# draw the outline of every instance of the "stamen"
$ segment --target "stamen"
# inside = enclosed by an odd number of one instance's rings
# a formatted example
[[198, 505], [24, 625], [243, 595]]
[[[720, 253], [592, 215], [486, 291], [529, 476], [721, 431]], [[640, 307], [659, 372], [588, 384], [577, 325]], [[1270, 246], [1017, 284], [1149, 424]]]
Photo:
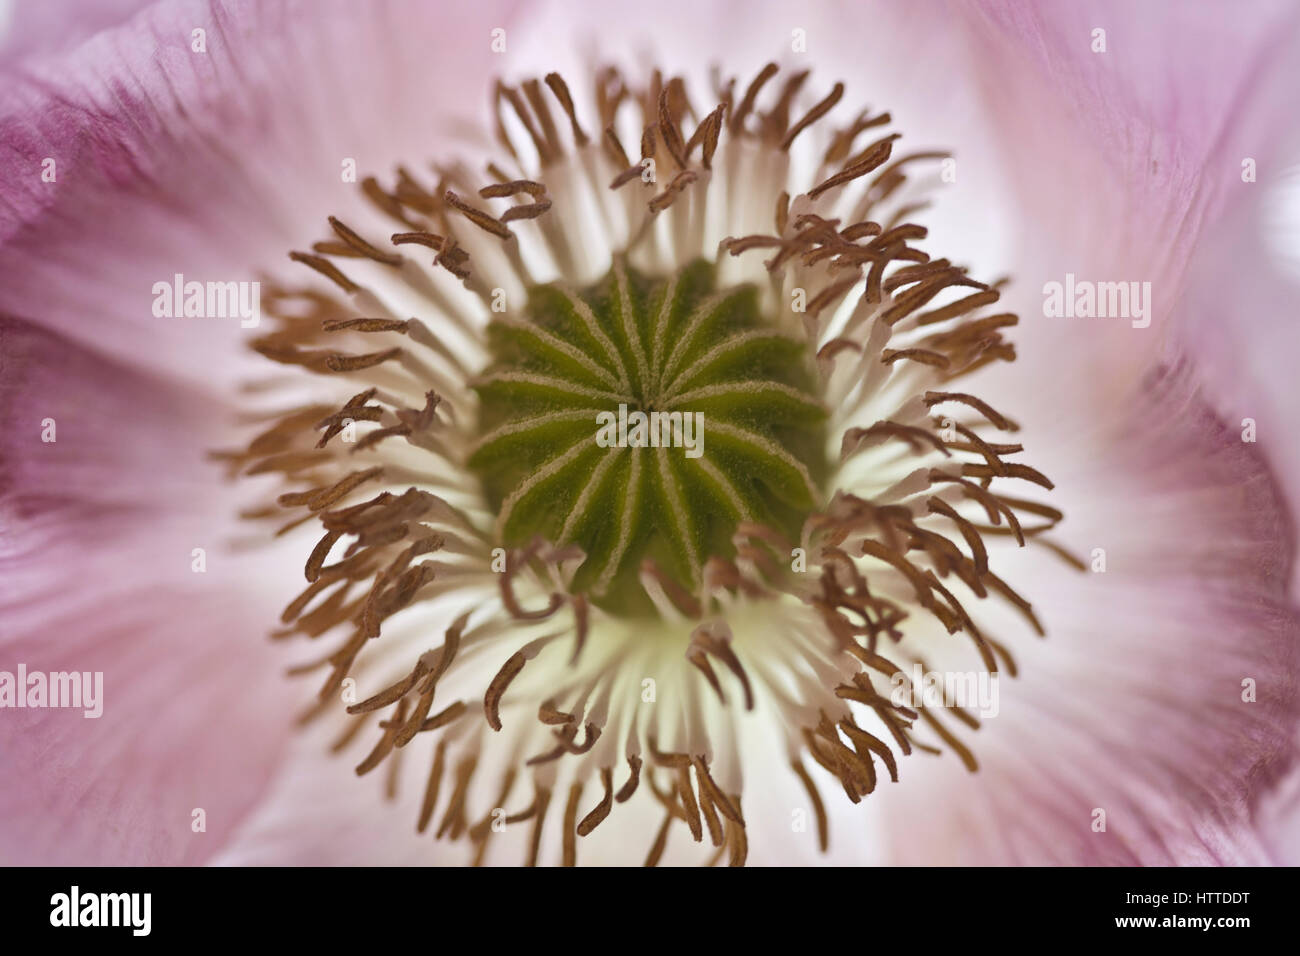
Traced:
[[363, 239], [354, 231], [344, 224], [334, 216], [330, 216], [328, 221], [335, 232], [346, 245], [360, 255], [378, 262], [392, 266], [400, 266], [403, 261], [402, 256], [391, 253], [385, 253]]
[[586, 837], [609, 815], [613, 805], [612, 770], [606, 767], [601, 769], [601, 780], [604, 792], [604, 796], [598, 805], [580, 821], [576, 829], [577, 835]]
[[758, 95], [762, 88], [779, 70], [777, 64], [769, 62], [762, 69], [748, 87], [740, 103], [731, 117], [730, 128], [733, 133], [737, 133], [743, 130], [745, 120], [753, 108]]
[[507, 241], [513, 238], [513, 234], [502, 222], [483, 211], [471, 206], [459, 199], [454, 192], [449, 190], [443, 196], [449, 206], [461, 213], [475, 225], [486, 232]]
[[829, 177], [808, 192], [809, 199], [815, 199], [828, 190], [848, 183], [871, 172], [888, 160], [891, 154], [893, 141], [898, 138], [898, 133], [877, 141], [852, 160], [839, 172]]
[[814, 782], [798, 759], [791, 762], [791, 767], [802, 783], [807, 793], [817, 821], [818, 839], [819, 848], [824, 854], [829, 848], [829, 831], [828, 822], [823, 802]]
[[349, 294], [358, 291], [359, 287], [345, 276], [331, 263], [321, 256], [298, 252], [290, 252], [289, 256], [292, 260], [306, 265], [332, 281]]
[[546, 76], [545, 82], [560, 103], [566, 115], [570, 121], [572, 133], [577, 146], [581, 149], [588, 145], [589, 139], [579, 123], [569, 89], [562, 77], [557, 73], [552, 72]]

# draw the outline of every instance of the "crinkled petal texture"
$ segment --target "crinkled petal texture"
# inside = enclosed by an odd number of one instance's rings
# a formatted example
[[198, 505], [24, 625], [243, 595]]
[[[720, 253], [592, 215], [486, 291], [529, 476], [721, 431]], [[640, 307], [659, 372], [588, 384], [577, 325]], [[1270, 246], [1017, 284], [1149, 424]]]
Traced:
[[[3, 728], [3, 787], [0, 859], [23, 864], [202, 861], [250, 808], [274, 765], [291, 712], [277, 686], [275, 658], [254, 640], [272, 606], [241, 597], [248, 567], [228, 560], [222, 547], [230, 532], [217, 509], [233, 507], [194, 450], [198, 442], [219, 440], [212, 401], [155, 375], [134, 371], [30, 323], [0, 317], [0, 406], [9, 425], [0, 441], [0, 561], [4, 579], [0, 589], [0, 670], [102, 674], [96, 716], [84, 716], [86, 708], [6, 710]], [[200, 819], [207, 832], [190, 829]]]
[[1297, 718], [1297, 617], [1284, 592], [1293, 549], [1276, 485], [1260, 456], [1206, 406], [1185, 369], [1154, 372], [1130, 397], [1131, 414], [1106, 417], [1093, 424], [1057, 420], [1071, 441], [1047, 447], [1045, 462], [1068, 506], [1069, 530], [1062, 535], [1086, 564], [1086, 571], [1047, 564], [1029, 554], [999, 554], [1006, 579], [1033, 596], [1049, 637], [1036, 646], [1015, 645], [1020, 676], [1002, 679], [998, 711], [973, 739], [982, 770], [972, 777], [950, 762], [918, 761], [908, 766], [910, 795], [888, 791], [881, 797], [891, 858], [906, 863], [1173, 865], [1265, 863], [1273, 857], [1252, 824], [1257, 804], [1292, 758], [1291, 731]]
[[[1139, 372], [1152, 353], [1171, 348], [1189, 354], [1203, 389], [1226, 418], [1255, 420], [1261, 453], [1279, 475], [1292, 513], [1300, 496], [1300, 447], [1283, 439], [1297, 395], [1289, 364], [1300, 348], [1300, 332], [1290, 317], [1300, 279], [1268, 246], [1282, 189], [1300, 164], [1300, 125], [1294, 120], [1293, 93], [1300, 81], [1300, 10], [1292, 3], [1255, 0], [1228, 11], [1213, 3], [1161, 4], [1094, 3], [1048, 11], [1029, 3], [981, 3], [975, 22], [979, 59], [996, 67], [981, 72], [987, 98], [999, 104], [996, 140], [1008, 145], [1003, 162], [1023, 186], [1016, 197], [1029, 221], [1070, 222], [1070, 230], [1034, 230], [1017, 262], [1035, 271], [1021, 274], [1030, 290], [1072, 271], [1082, 277], [1152, 281], [1155, 334], [1129, 335], [1121, 328], [1070, 342], [1077, 357], [1090, 356], [1096, 380], [1109, 380], [1124, 354]], [[1087, 177], [1089, 189], [1082, 193], [1061, 188], [1062, 182]], [[1098, 52], [1096, 30], [1104, 30], [1105, 52]]]
[[14, 63], [26, 58], [63, 53], [97, 33], [117, 26], [148, 5], [152, 0], [44, 0], [39, 3], [16, 3], [0, 8], [0, 65]]
[[[1150, 4], [1063, 10], [1046, 17], [1030, 5], [987, 5], [975, 22], [973, 47], [992, 112], [1007, 171], [1021, 183], [1014, 199], [1027, 228], [1011, 256], [1021, 285], [1007, 300], [1023, 314], [1020, 380], [988, 383], [1003, 402], [1032, 393], [1032, 407], [1017, 406], [1029, 436], [1045, 434], [1044, 466], [1061, 487], [1072, 543], [1085, 559], [1104, 548], [1108, 569], [1067, 587], [1024, 583], [1046, 615], [1052, 649], [1042, 666], [1049, 682], [1031, 687], [1037, 660], [1026, 658], [1025, 691], [1037, 699], [1038, 725], [1013, 734], [1003, 716], [1015, 771], [988, 763], [971, 817], [1002, 821], [986, 836], [929, 858], [1038, 862], [1260, 862], [1284, 852], [1256, 826], [1260, 806], [1293, 756], [1298, 625], [1293, 611], [1295, 452], [1281, 437], [1280, 410], [1294, 405], [1294, 376], [1274, 373], [1295, 335], [1279, 326], [1295, 291], [1261, 247], [1263, 180], [1276, 177], [1299, 132], [1286, 101], [1296, 84], [1297, 13], [1291, 5], [1259, 3], [1242, 17], [1205, 5], [1188, 5], [1156, 18]], [[1041, 319], [1043, 286], [1071, 274], [1096, 281], [1150, 282], [1149, 328], [1125, 319]], [[1025, 761], [1035, 743], [1053, 752], [1050, 766]], [[1242, 176], [1246, 157], [1258, 163], [1261, 183]], [[1110, 814], [1106, 832], [1092, 829], [1097, 809]], [[1105, 30], [1106, 53], [1094, 49], [1097, 28]], [[1093, 741], [1065, 733], [1086, 725]]]
[[[982, 767], [971, 777], [953, 758], [909, 757], [897, 784], [850, 808], [821, 777], [832, 819], [832, 852], [837, 862], [1108, 863], [1263, 862], [1276, 853], [1253, 825], [1258, 804], [1288, 763], [1295, 727], [1296, 620], [1285, 595], [1293, 546], [1286, 504], [1270, 472], [1280, 438], [1249, 445], [1216, 411], [1223, 327], [1244, 328], [1243, 313], [1277, 315], [1281, 286], [1250, 281], [1259, 261], [1214, 254], [1251, 224], [1238, 215], [1241, 156], [1279, 155], [1292, 16], [1270, 4], [1248, 17], [1207, 6], [1166, 7], [1158, 25], [1134, 3], [1099, 12], [1002, 4], [973, 15], [945, 4], [719, 8], [711, 23], [697, 3], [600, 26], [601, 55], [649, 45], [670, 73], [720, 59], [739, 72], [790, 49], [792, 30], [807, 31], [809, 65], [895, 111], [913, 146], [958, 145], [958, 178], [938, 200], [934, 234], [976, 266], [1014, 274], [1007, 307], [1021, 311], [1021, 360], [977, 390], [1022, 423], [1027, 447], [1055, 482], [1067, 519], [1061, 541], [1089, 566], [1082, 573], [1040, 551], [998, 551], [1002, 577], [1034, 601], [1049, 637], [1008, 640], [1021, 675], [1002, 681], [999, 713], [968, 739]], [[257, 578], [289, 594], [296, 562], [210, 561], [196, 585], [190, 550], [234, 534], [219, 496], [201, 489], [196, 465], [225, 406], [185, 396], [145, 366], [226, 392], [241, 366], [238, 323], [193, 324], [153, 318], [151, 285], [178, 272], [200, 279], [247, 278], [359, 201], [339, 169], [351, 157], [363, 173], [402, 157], [414, 164], [453, 152], [431, 118], [453, 116], [491, 68], [555, 67], [555, 37], [595, 32], [562, 6], [537, 9], [510, 34], [511, 55], [491, 63], [487, 46], [439, 38], [483, 35], [507, 14], [488, 5], [181, 4], [153, 10], [84, 44], [72, 62], [32, 64], [28, 79], [0, 94], [5, 205], [0, 215], [0, 312], [30, 385], [3, 392], [8, 419], [32, 424], [5, 437], [3, 564], [6, 628], [2, 667], [105, 669], [105, 715], [98, 722], [61, 712], [29, 712], [4, 726], [4, 773], [33, 782], [6, 795], [2, 852], [13, 861], [204, 860], [275, 863], [422, 862], [438, 857], [410, 833], [411, 806], [378, 807], [377, 787], [322, 755], [322, 732], [285, 744], [287, 700], [302, 696], [259, 671], [260, 621], [273, 620]], [[1042, 318], [1041, 287], [1068, 272], [1099, 280], [1150, 280], [1157, 291], [1151, 328], [1104, 320]], [[774, 779], [749, 813], [755, 862], [813, 861], [815, 837], [790, 832], [791, 809], [806, 803], [781, 766], [748, 770]], [[970, 665], [936, 634], [920, 648], [935, 667]], [[988, 616], [986, 632], [1025, 634], [1021, 623]], [[1269, 409], [1283, 410], [1289, 382], [1269, 381]], [[39, 443], [43, 418], [59, 420], [58, 444]], [[188, 829], [196, 807], [210, 808], [206, 835]], [[1092, 53], [1092, 28], [1106, 28], [1109, 53]], [[55, 159], [58, 183], [41, 181], [42, 158]], [[192, 53], [192, 30], [205, 29], [207, 53]], [[733, 50], [692, 48], [726, 34]], [[1200, 337], [1178, 332], [1189, 314]]]
[[[464, 89], [483, 89], [492, 64], [489, 30], [507, 20], [508, 4], [180, 3], [156, 5], [74, 45], [77, 28], [33, 45], [27, 60], [10, 64], [0, 103], [0, 407], [7, 426], [0, 445], [0, 670], [104, 672], [104, 710], [97, 720], [68, 710], [8, 710], [0, 730], [0, 766], [5, 780], [0, 857], [11, 863], [175, 863], [208, 860], [261, 796], [287, 742], [301, 698], [283, 682], [284, 661], [265, 641], [292, 569], [238, 550], [237, 502], [206, 453], [230, 444], [248, 330], [236, 319], [161, 319], [152, 310], [156, 282], [253, 280], [279, 269], [287, 250], [359, 199], [345, 172], [389, 169], [399, 158], [426, 157], [453, 141]], [[446, 43], [450, 34], [482, 36], [479, 44]]]

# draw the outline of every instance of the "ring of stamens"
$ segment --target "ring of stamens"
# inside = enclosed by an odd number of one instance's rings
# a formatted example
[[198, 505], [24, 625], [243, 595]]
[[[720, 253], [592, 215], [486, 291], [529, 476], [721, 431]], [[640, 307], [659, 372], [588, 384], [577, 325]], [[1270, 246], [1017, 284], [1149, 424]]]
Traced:
[[[332, 237], [291, 256], [329, 282], [304, 288], [265, 283], [264, 307], [278, 326], [253, 344], [267, 359], [324, 376], [329, 397], [275, 416], [244, 450], [222, 455], [233, 471], [278, 476], [290, 489], [246, 517], [273, 522], [295, 509], [281, 535], [318, 521], [320, 534], [305, 563], [306, 589], [283, 611], [281, 637], [338, 635], [332, 650], [297, 670], [326, 672], [314, 717], [345, 703], [350, 721], [338, 749], [377, 722], [378, 740], [356, 768], [362, 775], [387, 764], [391, 793], [402, 754], [432, 739], [419, 831], [468, 841], [481, 863], [496, 832], [526, 825], [525, 860], [539, 862], [547, 820], [559, 816], [561, 863], [574, 864], [580, 839], [595, 839], [628, 800], [654, 800], [664, 814], [645, 861], [658, 863], [676, 826], [737, 864], [748, 855], [736, 722], [766, 716], [816, 814], [822, 849], [830, 835], [816, 776], [835, 781], [853, 803], [875, 790], [880, 768], [897, 781], [897, 754], [944, 750], [977, 767], [960, 733], [979, 721], [960, 707], [898, 703], [886, 689], [920, 654], [924, 628], [965, 636], [969, 652], [986, 670], [1015, 672], [1009, 649], [980, 627], [968, 606], [987, 597], [1007, 601], [1041, 634], [1032, 606], [992, 570], [991, 544], [1039, 542], [1074, 564], [1077, 560], [1046, 538], [1062, 513], [1004, 488], [1051, 481], [1017, 460], [1016, 423], [961, 387], [956, 380], [1016, 354], [1003, 335], [1017, 317], [987, 312], [1000, 291], [914, 246], [927, 232], [908, 219], [921, 207], [903, 198], [932, 152], [893, 156], [896, 133], [858, 142], [890, 118], [865, 111], [822, 138], [811, 186], [790, 190], [788, 157], [828, 125], [843, 86], [796, 114], [808, 73], [797, 73], [767, 96], [778, 69], [770, 64], [737, 96], [734, 80], [717, 89], [716, 109], [698, 112], [681, 79], [655, 75], [637, 92], [612, 68], [598, 73], [592, 97], [598, 133], [590, 135], [562, 77], [496, 87], [496, 126], [506, 165], [488, 164], [489, 184], [478, 189], [463, 167], [440, 168], [434, 189], [403, 168], [388, 187], [368, 178], [361, 187], [377, 214], [392, 222], [391, 247], [332, 217]], [[826, 466], [797, 514], [737, 513], [723, 543], [702, 538], [692, 562], [614, 561], [620, 599], [637, 588], [654, 613], [635, 625], [610, 612], [608, 559], [582, 577], [592, 542], [561, 521], [526, 523], [516, 537], [501, 515], [518, 476], [494, 489], [487, 467], [471, 464], [494, 418], [492, 390], [536, 369], [504, 368], [488, 332], [497, 291], [520, 303], [551, 289], [594, 289], [609, 269], [669, 284], [702, 259], [716, 289], [754, 288], [769, 328], [798, 341], [812, 369], [805, 391], [824, 412]], [[600, 361], [602, 326], [583, 349], [559, 337], [590, 390], [651, 403], [697, 383], [661, 373], [656, 396], [631, 388], [641, 366]], [[572, 219], [592, 204], [608, 244], [603, 260], [584, 249]], [[670, 685], [680, 706], [648, 708], [640, 693], [644, 674]], [[676, 368], [667, 340], [642, 339], [645, 368]], [[521, 336], [550, 334], [537, 309], [508, 318]], [[624, 146], [628, 113], [640, 113], [640, 160], [632, 162]], [[430, 642], [427, 622], [435, 610], [447, 626]], [[349, 679], [369, 692], [348, 698]], [[656, 640], [632, 639], [653, 625]]]

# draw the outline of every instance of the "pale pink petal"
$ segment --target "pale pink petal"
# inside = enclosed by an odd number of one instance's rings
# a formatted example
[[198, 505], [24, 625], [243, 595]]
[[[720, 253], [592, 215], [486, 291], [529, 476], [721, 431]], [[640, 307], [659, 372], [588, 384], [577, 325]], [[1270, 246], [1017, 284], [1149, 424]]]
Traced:
[[[0, 92], [0, 295], [3, 419], [0, 554], [0, 669], [104, 671], [105, 707], [98, 720], [54, 710], [5, 711], [0, 856], [23, 863], [195, 863], [213, 855], [263, 793], [303, 699], [286, 692], [285, 659], [265, 637], [301, 566], [264, 547], [256, 558], [235, 548], [237, 502], [206, 453], [233, 444], [236, 391], [250, 334], [237, 321], [160, 319], [152, 315], [153, 285], [181, 272], [198, 281], [250, 279], [287, 264], [286, 253], [326, 228], [325, 216], [356, 208], [358, 187], [341, 179], [342, 161], [355, 158], [359, 177], [452, 142], [462, 82], [482, 86], [492, 65], [488, 34], [508, 5], [185, 3], [156, 6], [125, 25], [89, 37], [65, 57], [29, 58]], [[207, 53], [190, 50], [195, 28], [206, 29]], [[206, 811], [206, 833], [191, 830], [195, 809]], [[55, 420], [56, 442], [41, 441], [44, 420]], [[41, 179], [45, 157], [55, 159], [56, 181]], [[482, 37], [479, 44], [445, 42], [446, 35]], [[205, 551], [206, 572], [194, 572], [195, 548]]]
[[21, 59], [62, 53], [94, 34], [124, 22], [153, 0], [43, 0], [39, 2], [16, 2], [0, 3], [0, 65], [13, 63]]
[[[1255, 421], [1260, 451], [1279, 474], [1292, 515], [1300, 502], [1300, 453], [1287, 436], [1286, 412], [1297, 403], [1296, 379], [1288, 365], [1300, 346], [1292, 316], [1300, 283], [1267, 243], [1282, 183], [1300, 160], [1300, 125], [1292, 102], [1300, 77], [1300, 10], [1288, 3], [1254, 2], [1230, 9], [1214, 3], [1162, 4], [1108, 3], [1045, 8], [1025, 3], [983, 3], [972, 41], [996, 137], [1003, 142], [1005, 171], [1018, 185], [1015, 199], [1028, 226], [1014, 256], [1027, 310], [1045, 281], [1062, 281], [1066, 273], [1099, 281], [1151, 281], [1154, 306], [1151, 329], [1131, 330], [1122, 322], [1043, 322], [1025, 329], [1027, 335], [1045, 334], [1099, 390], [1113, 390], [1121, 377], [1130, 382], [1152, 363], [1185, 354], [1209, 397], [1226, 421]], [[1095, 29], [1106, 30], [1106, 53], [1092, 50]]]
[[[274, 606], [247, 585], [259, 565], [230, 559], [226, 513], [235, 506], [200, 455], [204, 444], [222, 442], [222, 407], [160, 378], [138, 374], [66, 340], [17, 320], [0, 318], [0, 415], [6, 423], [0, 453], [0, 671], [103, 673], [102, 716], [87, 719], [81, 710], [4, 710], [0, 739], [5, 786], [0, 801], [0, 855], [13, 864], [174, 863], [207, 859], [259, 797], [289, 732], [290, 705], [278, 690], [277, 660], [261, 638]], [[198, 807], [206, 812], [206, 833], [191, 831], [191, 813]], [[195, 573], [195, 548], [203, 549], [206, 570]]]
[[[241, 281], [284, 270], [287, 252], [327, 231], [327, 215], [345, 216], [364, 205], [357, 183], [344, 181], [345, 162], [354, 160], [357, 179], [436, 153], [459, 141], [457, 121], [487, 99], [466, 100], [465, 88], [486, 89], [485, 77], [500, 64], [490, 49], [490, 30], [513, 4], [336, 3], [202, 3], [189, 1], [155, 6], [122, 27], [94, 35], [66, 59], [40, 58], [0, 92], [0, 311], [37, 317], [43, 325], [97, 343], [101, 349], [199, 377], [215, 361], [244, 356], [247, 335], [236, 323], [167, 322], [153, 316], [154, 284], [180, 273], [192, 279]], [[193, 30], [203, 30], [206, 53], [193, 52]], [[46, 160], [53, 160], [57, 181], [42, 179]]]
[[[1154, 374], [1130, 400], [1131, 415], [1058, 420], [1062, 440], [1039, 444], [1035, 458], [1057, 482], [1068, 515], [1058, 539], [1089, 565], [1083, 573], [1033, 553], [997, 554], [1004, 578], [1032, 599], [1048, 637], [1011, 643], [1022, 675], [1001, 682], [1000, 712], [969, 740], [981, 760], [981, 772], [971, 777], [954, 759], [912, 761], [906, 768], [916, 788], [882, 795], [892, 857], [908, 863], [1153, 864], [1266, 863], [1269, 851], [1252, 826], [1256, 807], [1294, 757], [1300, 617], [1285, 593], [1295, 544], [1281, 516], [1279, 490], [1253, 445], [1241, 443], [1238, 429], [1219, 421], [1196, 393], [1186, 369]], [[1106, 832], [1091, 829], [1097, 808], [1106, 811]], [[1097, 550], [1104, 549], [1105, 571], [1097, 572]]]

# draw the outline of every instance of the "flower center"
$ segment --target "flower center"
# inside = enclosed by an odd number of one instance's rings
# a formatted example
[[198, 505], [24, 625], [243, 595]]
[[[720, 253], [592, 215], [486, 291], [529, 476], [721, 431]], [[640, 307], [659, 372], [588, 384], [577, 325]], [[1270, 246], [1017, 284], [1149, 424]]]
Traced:
[[[1032, 604], [995, 571], [1000, 544], [1039, 544], [1067, 556], [1048, 536], [1063, 513], [1023, 492], [1053, 484], [1020, 457], [1016, 422], [965, 389], [965, 376], [1017, 357], [1005, 334], [1018, 317], [988, 310], [1001, 291], [919, 248], [917, 169], [945, 154], [891, 152], [898, 134], [871, 134], [890, 119], [866, 110], [833, 120], [844, 86], [809, 104], [801, 96], [808, 72], [785, 77], [770, 63], [742, 89], [733, 79], [715, 86], [711, 112], [693, 102], [683, 79], [655, 73], [636, 91], [613, 68], [597, 72], [586, 112], [559, 75], [496, 88], [496, 128], [503, 155], [477, 174], [462, 165], [437, 166], [433, 184], [401, 168], [388, 187], [367, 178], [368, 217], [329, 220], [332, 236], [290, 256], [332, 285], [264, 287], [263, 306], [276, 325], [252, 343], [268, 359], [321, 376], [313, 402], [292, 379], [268, 425], [245, 449], [225, 455], [234, 470], [283, 480], [277, 500], [246, 513], [296, 537], [304, 524], [305, 586], [283, 611], [279, 638], [299, 634], [332, 646], [299, 670], [325, 673], [315, 713], [345, 710], [340, 750], [371, 729], [357, 774], [387, 766], [392, 794], [401, 758], [416, 750], [428, 771], [417, 829], [472, 843], [472, 859], [577, 860], [580, 842], [599, 860], [626, 859], [629, 836], [616, 805], [634, 801], [662, 815], [644, 860], [668, 858], [679, 831], [739, 865], [749, 854], [743, 788], [793, 786], [789, 806], [811, 811], [822, 850], [830, 837], [820, 788], [830, 786], [855, 803], [900, 772], [899, 755], [945, 753], [977, 769], [963, 736], [980, 724], [962, 701], [920, 699], [908, 673], [1016, 671], [1008, 646], [983, 629], [981, 602], [1004, 602], [1041, 634]], [[742, 725], [763, 720], [761, 754], [742, 749]], [[767, 844], [792, 839], [782, 820], [760, 828]]]
[[762, 522], [796, 539], [826, 474], [824, 408], [815, 395], [813, 358], [804, 342], [780, 329], [760, 313], [757, 289], [749, 284], [718, 290], [715, 267], [699, 259], [667, 279], [652, 279], [618, 261], [602, 281], [578, 292], [557, 283], [532, 289], [524, 319], [497, 319], [488, 332], [494, 361], [475, 386], [480, 398], [479, 439], [469, 459], [497, 516], [496, 529], [504, 545], [524, 545], [535, 539], [580, 547], [585, 557], [571, 585], [615, 613], [653, 611], [639, 580], [641, 573], [665, 575], [681, 588], [696, 591], [705, 558], [735, 555], [732, 538], [741, 522]]

